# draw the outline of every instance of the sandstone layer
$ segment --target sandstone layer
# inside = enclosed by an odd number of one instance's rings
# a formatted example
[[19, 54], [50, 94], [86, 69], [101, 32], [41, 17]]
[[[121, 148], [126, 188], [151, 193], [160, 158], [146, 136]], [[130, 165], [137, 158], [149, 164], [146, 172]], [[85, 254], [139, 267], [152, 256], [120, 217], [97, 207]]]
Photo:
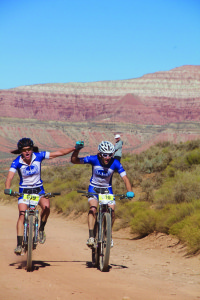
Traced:
[[121, 133], [124, 141], [124, 152], [139, 152], [159, 141], [169, 140], [175, 142], [199, 138], [200, 106], [200, 66], [183, 66], [167, 71], [144, 75], [140, 78], [124, 80], [83, 83], [68, 83], [44, 84], [25, 86], [7, 90], [0, 90], [0, 114], [1, 120], [0, 143], [0, 159], [9, 158], [8, 152], [15, 147], [17, 140], [24, 136], [30, 136], [43, 149], [54, 149], [73, 145], [77, 139], [84, 139], [86, 143], [85, 153], [96, 150], [98, 143], [103, 139], [111, 140], [114, 144], [114, 133]]

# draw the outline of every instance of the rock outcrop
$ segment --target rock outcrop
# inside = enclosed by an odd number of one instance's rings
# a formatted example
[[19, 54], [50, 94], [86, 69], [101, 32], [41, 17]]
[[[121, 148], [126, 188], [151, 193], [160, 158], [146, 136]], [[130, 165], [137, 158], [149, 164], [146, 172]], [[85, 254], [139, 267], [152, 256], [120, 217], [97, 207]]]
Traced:
[[200, 137], [199, 125], [200, 119], [200, 66], [184, 66], [167, 71], [144, 75], [140, 78], [125, 80], [95, 82], [89, 83], [70, 83], [44, 84], [25, 86], [7, 90], [0, 90], [0, 113], [1, 121], [0, 144], [0, 151], [4, 153], [13, 146], [18, 138], [28, 135], [35, 138], [40, 147], [44, 148], [50, 146], [49, 150], [58, 147], [73, 145], [75, 140], [84, 137], [88, 144], [88, 152], [92, 149], [96, 150], [96, 144], [103, 139], [109, 139], [113, 141], [113, 135], [117, 132], [121, 133], [125, 142], [124, 151], [138, 152], [157, 141], [168, 140], [176, 141], [196, 138]]

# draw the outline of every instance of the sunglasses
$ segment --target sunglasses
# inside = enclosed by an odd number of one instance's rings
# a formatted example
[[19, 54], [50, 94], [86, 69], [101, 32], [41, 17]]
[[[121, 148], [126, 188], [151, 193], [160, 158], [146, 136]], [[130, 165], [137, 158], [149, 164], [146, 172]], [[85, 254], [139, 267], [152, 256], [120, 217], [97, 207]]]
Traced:
[[108, 156], [111, 157], [114, 155], [112, 153], [108, 154], [104, 153], [101, 153], [101, 156], [105, 158]]
[[26, 149], [22, 149], [21, 151], [23, 152], [30, 151], [33, 149], [30, 147]]

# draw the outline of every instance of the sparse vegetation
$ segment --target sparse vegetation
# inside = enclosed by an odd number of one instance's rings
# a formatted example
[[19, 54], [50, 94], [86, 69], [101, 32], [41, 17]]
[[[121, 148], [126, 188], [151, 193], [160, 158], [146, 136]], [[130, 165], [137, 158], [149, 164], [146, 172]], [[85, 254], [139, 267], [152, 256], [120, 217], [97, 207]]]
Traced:
[[[131, 155], [123, 155], [122, 163], [132, 184], [133, 190], [137, 196], [131, 201], [117, 201], [116, 214], [117, 221], [114, 227], [115, 230], [127, 227], [131, 227], [131, 232], [138, 235], [138, 237], [143, 237], [155, 231], [175, 235], [184, 244], [188, 247], [188, 253], [192, 254], [200, 252], [200, 147], [200, 140], [177, 144], [165, 143], [160, 143], [139, 154]], [[87, 199], [76, 193], [77, 189], [87, 190], [91, 173], [91, 167], [88, 165], [81, 166], [68, 163], [64, 166], [46, 167], [42, 170], [42, 177], [44, 182], [45, 190], [52, 192], [61, 192], [61, 196], [57, 197], [51, 201], [51, 205], [59, 212], [67, 216], [73, 211], [77, 215], [87, 211], [88, 208]], [[116, 172], [113, 177], [113, 188], [115, 193], [125, 193], [124, 183]], [[8, 199], [3, 193], [5, 177], [7, 173], [3, 173], [0, 179], [1, 190], [0, 195], [1, 199]], [[15, 177], [12, 188], [17, 190], [18, 186], [18, 179], [16, 175]]]

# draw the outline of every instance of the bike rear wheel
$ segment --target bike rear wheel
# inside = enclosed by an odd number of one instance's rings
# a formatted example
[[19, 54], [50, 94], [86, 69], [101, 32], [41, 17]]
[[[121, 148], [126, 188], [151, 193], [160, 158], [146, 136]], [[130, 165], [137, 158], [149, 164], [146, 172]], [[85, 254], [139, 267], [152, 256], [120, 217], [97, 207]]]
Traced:
[[29, 215], [29, 220], [28, 237], [28, 242], [27, 259], [27, 272], [33, 271], [32, 270], [32, 258], [33, 242], [33, 215]]
[[109, 213], [104, 213], [102, 220], [101, 237], [100, 258], [100, 269], [103, 273], [104, 272], [108, 271], [109, 261], [110, 255], [111, 237], [111, 232], [112, 228], [111, 223], [111, 217]]
[[98, 268], [99, 266], [99, 254], [98, 239], [98, 231], [99, 225], [98, 227], [98, 223], [96, 220], [94, 228], [94, 233], [95, 245], [92, 249], [92, 263], [93, 267]]

